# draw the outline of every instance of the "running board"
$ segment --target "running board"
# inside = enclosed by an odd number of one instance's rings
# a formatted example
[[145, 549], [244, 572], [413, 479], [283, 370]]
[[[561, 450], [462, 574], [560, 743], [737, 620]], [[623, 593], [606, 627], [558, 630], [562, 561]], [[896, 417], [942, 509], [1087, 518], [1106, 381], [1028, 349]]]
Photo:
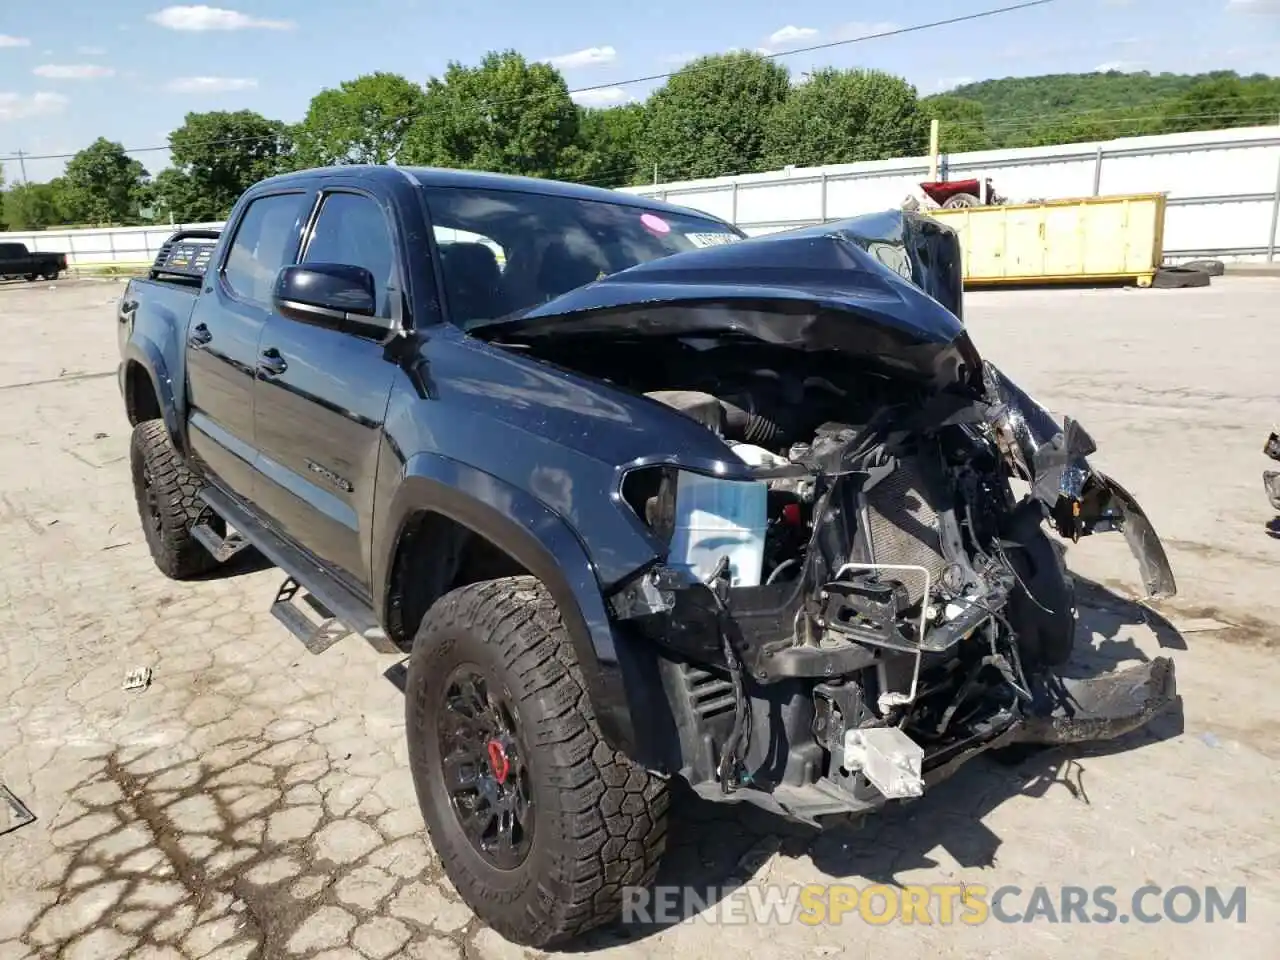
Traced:
[[[299, 588], [306, 590], [304, 600], [324, 622], [333, 621], [345, 627], [345, 632], [357, 633], [379, 653], [404, 654], [382, 628], [369, 604], [325, 569], [311, 556], [282, 539], [218, 488], [209, 485], [201, 493], [201, 498], [249, 543], [289, 576], [272, 605], [272, 614], [311, 649], [304, 637], [314, 635], [318, 627], [292, 602]], [[284, 597], [291, 580], [296, 587]], [[318, 652], [332, 645], [331, 641], [323, 644]], [[337, 628], [329, 625], [325, 631]]]
[[[354, 631], [339, 620], [309, 591], [299, 594], [303, 587], [292, 577], [288, 577], [279, 589], [271, 608], [271, 614], [291, 632], [311, 654], [320, 654]], [[318, 623], [312, 620], [302, 606], [304, 602], [320, 618]]]
[[251, 545], [237, 530], [229, 530], [225, 537], [219, 534], [206, 523], [199, 523], [191, 528], [191, 533], [194, 539], [202, 545], [213, 557], [218, 563], [224, 563]]

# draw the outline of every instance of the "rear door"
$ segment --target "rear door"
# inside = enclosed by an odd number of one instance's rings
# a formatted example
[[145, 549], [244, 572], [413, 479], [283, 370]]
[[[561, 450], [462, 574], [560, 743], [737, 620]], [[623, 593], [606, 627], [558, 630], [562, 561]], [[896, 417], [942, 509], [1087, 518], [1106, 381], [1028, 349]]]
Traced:
[[[316, 326], [273, 314], [261, 338], [259, 353], [266, 365], [260, 368], [255, 401], [255, 433], [260, 454], [257, 505], [275, 527], [361, 588], [368, 588], [374, 484], [382, 428], [397, 366], [380, 339]], [[340, 186], [323, 192], [305, 237], [299, 263], [336, 263], [364, 267], [372, 273], [378, 297], [378, 316], [388, 331], [402, 322], [403, 274], [393, 208], [365, 189]]]
[[187, 331], [188, 439], [191, 450], [215, 478], [240, 497], [250, 501], [255, 493], [254, 382], [258, 358], [258, 342], [271, 312], [271, 292], [280, 267], [295, 260], [309, 194], [302, 189], [288, 192], [264, 193], [250, 200], [232, 226], [232, 239], [215, 271], [211, 270], [195, 306]]

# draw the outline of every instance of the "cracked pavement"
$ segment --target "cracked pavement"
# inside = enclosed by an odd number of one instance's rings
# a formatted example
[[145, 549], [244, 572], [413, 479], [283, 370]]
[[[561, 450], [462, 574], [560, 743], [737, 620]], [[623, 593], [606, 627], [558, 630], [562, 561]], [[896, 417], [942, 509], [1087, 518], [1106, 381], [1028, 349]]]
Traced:
[[[115, 383], [114, 283], [0, 284], [0, 464], [0, 779], [38, 818], [0, 837], [0, 957], [425, 958], [535, 956], [480, 926], [444, 877], [424, 832], [406, 764], [401, 695], [381, 674], [396, 662], [350, 638], [312, 657], [267, 612], [282, 574], [251, 558], [199, 583], [170, 583], [153, 568], [139, 529], [127, 471], [128, 428]], [[713, 806], [678, 792], [660, 883], [684, 885], [845, 882], [1115, 885], [1122, 893], [1145, 883], [1248, 886], [1248, 924], [891, 926], [787, 927], [767, 931], [774, 957], [903, 955], [1200, 957], [1211, 949], [1238, 958], [1271, 956], [1280, 914], [1280, 752], [1275, 579], [1280, 547], [1260, 482], [1262, 444], [1278, 412], [1272, 358], [1280, 353], [1274, 310], [1280, 280], [1224, 278], [1202, 291], [1018, 291], [970, 295], [967, 318], [982, 349], [1055, 411], [1076, 415], [1099, 441], [1097, 462], [1137, 494], [1168, 546], [1182, 595], [1152, 612], [1129, 601], [1137, 576], [1121, 537], [1095, 538], [1067, 551], [1082, 588], [1080, 670], [1165, 652], [1175, 658], [1185, 710], [1115, 744], [975, 761], [922, 800], [816, 834], [741, 806]], [[605, 929], [573, 949], [613, 958], [722, 955], [758, 947], [759, 927], [710, 925], [694, 915], [673, 926]], [[150, 686], [124, 691], [125, 673], [151, 668]]]

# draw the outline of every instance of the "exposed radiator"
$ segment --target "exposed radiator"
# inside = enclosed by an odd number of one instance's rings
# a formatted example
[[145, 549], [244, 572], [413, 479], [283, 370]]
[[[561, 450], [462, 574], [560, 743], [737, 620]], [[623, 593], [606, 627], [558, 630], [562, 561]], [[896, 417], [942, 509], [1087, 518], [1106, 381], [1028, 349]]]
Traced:
[[[924, 482], [916, 462], [904, 459], [894, 472], [864, 493], [867, 507], [867, 535], [871, 556], [876, 563], [917, 565], [929, 570], [931, 583], [938, 583], [947, 565], [941, 546], [938, 516], [923, 494]], [[906, 572], [900, 576], [913, 605], [922, 598], [924, 586], [922, 575]]]

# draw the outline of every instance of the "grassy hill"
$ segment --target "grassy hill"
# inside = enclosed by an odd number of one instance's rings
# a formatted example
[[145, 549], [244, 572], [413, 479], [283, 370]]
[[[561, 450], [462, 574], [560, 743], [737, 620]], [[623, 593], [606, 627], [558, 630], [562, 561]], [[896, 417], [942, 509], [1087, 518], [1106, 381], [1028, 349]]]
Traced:
[[953, 149], [979, 149], [986, 146], [1019, 146], [1191, 130], [1260, 125], [1280, 121], [1280, 79], [1260, 74], [1243, 77], [1229, 70], [1202, 74], [1111, 73], [1063, 74], [995, 79], [968, 84], [924, 101], [928, 109], [942, 121], [944, 146]]

